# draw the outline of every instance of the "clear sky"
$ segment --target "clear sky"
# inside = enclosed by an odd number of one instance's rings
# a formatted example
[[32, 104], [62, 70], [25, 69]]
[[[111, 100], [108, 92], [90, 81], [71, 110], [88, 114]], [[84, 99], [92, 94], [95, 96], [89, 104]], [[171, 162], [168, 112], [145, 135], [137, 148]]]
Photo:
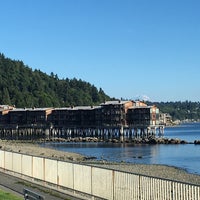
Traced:
[[153, 101], [200, 101], [200, 0], [0, 0], [0, 52], [11, 59], [20, 60], [33, 69], [39, 69], [48, 74], [52, 72], [60, 78], [74, 78], [81, 79], [95, 85], [98, 88], [102, 88], [110, 97], [134, 99], [143, 96], [147, 96]]

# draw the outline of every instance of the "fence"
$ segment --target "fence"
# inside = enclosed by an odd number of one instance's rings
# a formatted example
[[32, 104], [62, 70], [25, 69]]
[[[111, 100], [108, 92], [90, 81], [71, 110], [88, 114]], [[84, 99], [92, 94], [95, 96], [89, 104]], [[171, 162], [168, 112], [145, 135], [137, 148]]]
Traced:
[[88, 195], [92, 199], [126, 200], [136, 199], [143, 200], [200, 200], [200, 186], [156, 178], [135, 174], [112, 170], [91, 166], [55, 160], [17, 153], [0, 150], [0, 168], [5, 171], [8, 171], [23, 178], [30, 178], [34, 180], [40, 181], [44, 184], [53, 186], [59, 190], [61, 189], [73, 191], [77, 193]]

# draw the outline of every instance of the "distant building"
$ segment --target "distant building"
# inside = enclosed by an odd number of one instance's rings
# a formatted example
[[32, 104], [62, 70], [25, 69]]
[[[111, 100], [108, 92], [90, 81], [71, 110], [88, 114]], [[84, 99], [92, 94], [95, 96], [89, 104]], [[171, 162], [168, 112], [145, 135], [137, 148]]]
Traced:
[[172, 117], [169, 113], [160, 113], [159, 115], [160, 121], [160, 125], [162, 125], [169, 126], [173, 124]]

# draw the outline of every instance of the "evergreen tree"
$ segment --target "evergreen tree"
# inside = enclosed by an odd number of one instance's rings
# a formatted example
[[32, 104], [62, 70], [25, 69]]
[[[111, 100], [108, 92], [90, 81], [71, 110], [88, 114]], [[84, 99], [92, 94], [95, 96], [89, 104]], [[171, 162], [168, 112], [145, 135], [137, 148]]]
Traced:
[[7, 88], [3, 88], [2, 97], [2, 104], [7, 105], [11, 105], [11, 102], [9, 93]]
[[57, 75], [52, 72], [49, 76], [39, 70], [33, 70], [27, 66], [26, 67], [22, 61], [17, 61], [7, 58], [2, 54], [0, 52], [0, 104], [5, 104], [14, 105], [17, 107], [58, 107], [76, 105], [97, 105], [101, 102], [102, 98], [109, 100], [109, 96], [102, 91], [98, 91], [98, 89], [94, 86], [89, 83], [76, 78], [72, 79], [68, 79], [68, 78], [60, 80]]

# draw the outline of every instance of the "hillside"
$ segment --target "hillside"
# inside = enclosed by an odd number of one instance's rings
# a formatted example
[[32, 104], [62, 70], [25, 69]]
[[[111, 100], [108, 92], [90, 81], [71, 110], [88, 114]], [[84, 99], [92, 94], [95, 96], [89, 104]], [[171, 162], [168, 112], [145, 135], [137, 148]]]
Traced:
[[173, 120], [187, 120], [185, 119], [194, 120], [200, 120], [200, 102], [182, 101], [184, 102], [178, 101], [176, 102], [148, 102], [149, 105], [153, 105], [154, 103], [158, 108], [159, 106], [160, 111], [164, 113], [169, 113], [172, 117]]
[[27, 66], [26, 67], [22, 61], [17, 61], [7, 58], [2, 54], [0, 54], [0, 104], [14, 105], [17, 107], [58, 107], [82, 105], [96, 105], [106, 100], [110, 100], [110, 97], [104, 93], [104, 91], [100, 88], [99, 90], [93, 85], [87, 82], [81, 80], [73, 79], [60, 79], [52, 73], [49, 75], [38, 70], [33, 70]]

